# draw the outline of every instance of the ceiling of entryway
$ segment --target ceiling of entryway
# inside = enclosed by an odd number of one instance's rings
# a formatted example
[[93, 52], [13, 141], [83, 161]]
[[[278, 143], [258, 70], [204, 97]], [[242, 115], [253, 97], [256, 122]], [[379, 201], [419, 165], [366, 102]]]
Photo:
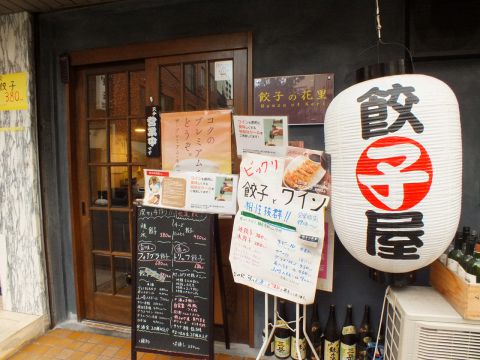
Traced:
[[76, 7], [88, 6], [96, 4], [118, 1], [123, 1], [121, 0], [0, 0], [0, 15], [2, 15], [25, 11], [33, 13], [41, 13]]

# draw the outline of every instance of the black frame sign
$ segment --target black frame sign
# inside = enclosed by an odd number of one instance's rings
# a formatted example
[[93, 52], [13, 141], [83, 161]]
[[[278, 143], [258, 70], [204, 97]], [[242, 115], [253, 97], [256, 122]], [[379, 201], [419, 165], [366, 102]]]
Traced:
[[160, 111], [159, 106], [145, 106], [146, 120], [146, 153], [147, 157], [160, 157]]
[[133, 263], [132, 334], [132, 359], [136, 359], [137, 351], [206, 359], [214, 359], [213, 340], [213, 286], [214, 270], [213, 265], [214, 215], [151, 207], [137, 206], [135, 210], [135, 227], [136, 241], [133, 247]]

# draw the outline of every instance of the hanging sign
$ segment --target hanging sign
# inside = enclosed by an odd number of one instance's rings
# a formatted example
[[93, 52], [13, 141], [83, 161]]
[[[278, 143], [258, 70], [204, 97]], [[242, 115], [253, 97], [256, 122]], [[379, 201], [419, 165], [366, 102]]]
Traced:
[[348, 251], [361, 262], [380, 271], [395, 273], [409, 272], [427, 265], [436, 260], [452, 240], [458, 225], [461, 207], [462, 177], [462, 150], [458, 103], [452, 90], [440, 80], [424, 75], [399, 75], [379, 78], [361, 83], [346, 89], [334, 99], [326, 114], [325, 128], [326, 148], [332, 157], [332, 215], [337, 234]]
[[288, 115], [288, 120], [290, 125], [323, 124], [326, 110], [333, 98], [334, 84], [334, 74], [329, 73], [325, 74], [317, 74], [286, 76], [282, 76], [259, 78], [254, 79], [254, 115], [270, 116], [277, 115]]
[[285, 159], [245, 152], [240, 168], [239, 190], [238, 194], [239, 210], [235, 218], [229, 257], [235, 282], [250, 286], [261, 291], [299, 303], [308, 304], [313, 302], [315, 293], [323, 243], [325, 210], [330, 197], [306, 190], [297, 190], [281, 186], [285, 168]]
[[232, 174], [231, 145], [231, 123], [232, 117], [231, 110], [209, 110], [203, 111], [168, 113], [162, 113], [161, 126], [162, 166], [164, 170], [185, 171], [194, 171]]
[[145, 191], [143, 205], [147, 206], [176, 209], [207, 213], [228, 214], [236, 214], [236, 201], [238, 176], [221, 174], [190, 172], [178, 172], [159, 170], [144, 169]]
[[27, 92], [27, 72], [19, 72], [21, 73], [4, 74], [0, 74], [0, 111], [11, 110], [25, 110], [28, 108], [27, 99], [28, 101]]
[[160, 157], [160, 141], [159, 143], [160, 135], [160, 114], [158, 106], [146, 106], [146, 110], [145, 112], [147, 117], [146, 122], [146, 151], [147, 157]]

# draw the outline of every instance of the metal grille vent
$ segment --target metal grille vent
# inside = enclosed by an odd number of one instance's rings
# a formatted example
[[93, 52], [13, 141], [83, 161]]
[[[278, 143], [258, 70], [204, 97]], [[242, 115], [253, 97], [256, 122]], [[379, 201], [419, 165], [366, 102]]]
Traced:
[[438, 323], [426, 325], [423, 322], [418, 328], [418, 337], [416, 343], [416, 352], [418, 360], [476, 360], [480, 359], [480, 327], [473, 325], [452, 326], [451, 324]]

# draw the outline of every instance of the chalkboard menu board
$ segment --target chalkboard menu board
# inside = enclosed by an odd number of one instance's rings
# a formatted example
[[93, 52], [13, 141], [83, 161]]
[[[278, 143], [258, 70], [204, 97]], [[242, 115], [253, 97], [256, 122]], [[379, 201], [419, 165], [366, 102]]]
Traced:
[[192, 357], [213, 359], [213, 273], [212, 249], [214, 222], [214, 215], [189, 212], [167, 209], [136, 206], [136, 242], [134, 248], [135, 294], [132, 304], [132, 358], [136, 359], [136, 351], [184, 355]]

